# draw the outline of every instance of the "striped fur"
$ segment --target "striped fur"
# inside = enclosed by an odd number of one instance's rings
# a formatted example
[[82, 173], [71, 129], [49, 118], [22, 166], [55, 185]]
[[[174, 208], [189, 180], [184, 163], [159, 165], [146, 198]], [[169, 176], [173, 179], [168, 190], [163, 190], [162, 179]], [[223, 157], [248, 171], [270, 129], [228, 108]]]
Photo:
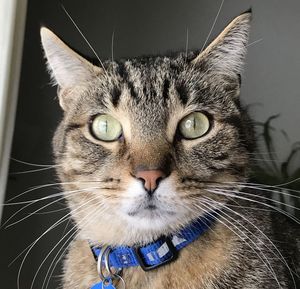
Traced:
[[[83, 190], [76, 194], [65, 194], [75, 225], [79, 230], [76, 239], [72, 244], [64, 266], [64, 289], [87, 289], [98, 280], [95, 263], [86, 244], [87, 239], [104, 244], [115, 245], [142, 245], [164, 235], [175, 232], [205, 212], [203, 198], [210, 197], [214, 202], [211, 209], [223, 205], [236, 204], [229, 198], [209, 192], [207, 188], [213, 183], [228, 189], [228, 182], [245, 182], [249, 174], [249, 156], [254, 150], [255, 145], [253, 127], [245, 109], [241, 107], [239, 99], [240, 89], [240, 77], [248, 39], [251, 14], [245, 13], [236, 18], [203, 52], [178, 53], [170, 56], [153, 56], [117, 61], [105, 61], [102, 68], [94, 66], [75, 53], [48, 30], [42, 29], [42, 40], [51, 73], [60, 88], [59, 96], [61, 105], [64, 110], [64, 117], [56, 132], [53, 143], [56, 162], [61, 165], [57, 171], [66, 191]], [[259, 255], [265, 254], [283, 289], [288, 288], [284, 265], [265, 248], [266, 237], [247, 223], [243, 218], [231, 212], [230, 217], [240, 221], [238, 227], [240, 231], [232, 230], [220, 221], [211, 231], [183, 251], [176, 262], [147, 274], [138, 269], [125, 270], [123, 276], [128, 288], [180, 289], [185, 288], [205, 289], [212, 288], [244, 289], [265, 288], [279, 288], [274, 276]], [[90, 133], [90, 120], [97, 114], [110, 114], [122, 124], [123, 135], [118, 141], [106, 142], [96, 140]], [[192, 140], [183, 139], [178, 130], [178, 124], [182, 118], [194, 111], [206, 112], [210, 120], [210, 130], [205, 136]], [[165, 170], [167, 177], [160, 182], [151, 203], [156, 209], [146, 210], [146, 204], [150, 202], [140, 180], [134, 178], [134, 172], [137, 168]], [[249, 214], [247, 210], [239, 207], [238, 214], [245, 214], [254, 225], [263, 229], [267, 234], [271, 234], [271, 219], [268, 211], [254, 210], [255, 214]], [[241, 234], [249, 234], [248, 229], [262, 240], [255, 246], [248, 240], [240, 240]], [[233, 184], [229, 189], [237, 191], [240, 187]]]

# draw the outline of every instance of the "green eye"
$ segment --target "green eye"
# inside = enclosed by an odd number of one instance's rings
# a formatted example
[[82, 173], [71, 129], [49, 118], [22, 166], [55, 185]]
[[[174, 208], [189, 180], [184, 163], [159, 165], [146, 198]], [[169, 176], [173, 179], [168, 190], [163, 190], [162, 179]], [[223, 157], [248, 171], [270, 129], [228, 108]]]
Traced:
[[210, 123], [208, 117], [204, 114], [200, 112], [193, 112], [182, 119], [179, 124], [179, 130], [183, 137], [187, 139], [194, 139], [198, 138], [202, 136], [208, 131], [210, 127]]
[[122, 134], [122, 128], [120, 122], [111, 116], [106, 114], [102, 114], [104, 115], [99, 115], [94, 118], [91, 124], [91, 130], [94, 137], [100, 140], [109, 142], [110, 141], [114, 141], [118, 139]]

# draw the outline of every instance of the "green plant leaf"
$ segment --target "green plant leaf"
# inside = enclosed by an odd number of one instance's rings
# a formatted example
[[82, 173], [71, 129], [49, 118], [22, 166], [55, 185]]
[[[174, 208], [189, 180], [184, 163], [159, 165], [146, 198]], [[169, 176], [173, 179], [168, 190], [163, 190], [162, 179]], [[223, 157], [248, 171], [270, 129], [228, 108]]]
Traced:
[[289, 179], [289, 173], [288, 171], [290, 163], [291, 163], [297, 154], [300, 150], [300, 142], [297, 142], [293, 144], [292, 149], [289, 155], [286, 160], [286, 161], [281, 164], [281, 172], [283, 176], [283, 180], [284, 179], [286, 180]]

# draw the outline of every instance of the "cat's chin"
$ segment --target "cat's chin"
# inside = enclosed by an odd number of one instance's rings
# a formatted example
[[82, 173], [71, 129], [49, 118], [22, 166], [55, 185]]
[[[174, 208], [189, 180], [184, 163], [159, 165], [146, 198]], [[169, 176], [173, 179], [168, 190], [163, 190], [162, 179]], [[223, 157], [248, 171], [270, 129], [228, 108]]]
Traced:
[[176, 218], [176, 213], [173, 211], [161, 207], [154, 204], [147, 204], [141, 208], [133, 208], [123, 213], [123, 217], [125, 217], [127, 221], [138, 223], [142, 220], [148, 220], [150, 221], [159, 220], [171, 219]]
[[128, 212], [127, 216], [124, 216], [126, 220], [126, 221], [130, 226], [135, 228], [138, 230], [165, 230], [170, 224], [175, 222], [177, 218], [175, 213], [171, 211], [167, 211], [159, 209], [155, 207], [147, 207], [142, 210]]
[[135, 211], [127, 214], [122, 215], [122, 219], [124, 220], [124, 224], [131, 233], [136, 238], [135, 241], [137, 243], [147, 243], [152, 241], [164, 235], [168, 235], [178, 231], [181, 227], [185, 225], [182, 220], [188, 221], [190, 216], [187, 216], [182, 213], [175, 212], [157, 208], [144, 208], [143, 210]]
[[131, 217], [144, 218], [148, 218], [152, 219], [163, 218], [166, 216], [170, 216], [175, 215], [175, 212], [162, 208], [154, 202], [148, 202], [141, 207], [131, 210], [129, 210], [127, 214]]
[[114, 246], [118, 246], [122, 245], [133, 246], [137, 244], [146, 244], [155, 240], [162, 236], [171, 234], [177, 231], [186, 224], [183, 224], [182, 220], [188, 221], [188, 217], [183, 217], [177, 214], [159, 211], [153, 209], [149, 210], [139, 211], [132, 215], [120, 213], [117, 217], [109, 219], [103, 219], [102, 222], [94, 222], [89, 226], [84, 226], [79, 234], [79, 238], [82, 239], [90, 240], [97, 243], [105, 243]]

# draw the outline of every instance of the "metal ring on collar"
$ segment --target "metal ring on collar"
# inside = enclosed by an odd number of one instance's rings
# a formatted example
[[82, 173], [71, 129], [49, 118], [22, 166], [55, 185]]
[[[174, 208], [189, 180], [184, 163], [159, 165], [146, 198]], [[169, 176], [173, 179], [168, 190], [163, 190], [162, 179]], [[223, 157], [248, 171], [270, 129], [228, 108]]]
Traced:
[[[101, 280], [104, 281], [110, 278], [112, 279], [113, 278], [119, 277], [119, 275], [118, 275], [122, 270], [121, 268], [117, 269], [116, 268], [116, 272], [113, 272], [111, 269], [109, 261], [109, 254], [111, 250], [111, 247], [106, 245], [102, 247], [100, 253], [98, 257], [97, 266], [97, 270]], [[107, 275], [104, 275], [103, 270], [103, 263], [104, 261], [105, 268], [108, 273]]]
[[104, 253], [104, 261], [105, 267], [107, 271], [108, 273], [109, 271], [110, 276], [115, 277], [119, 277], [120, 272], [121, 274], [122, 268], [115, 268], [115, 272], [112, 271], [111, 268], [109, 260], [109, 254], [111, 250], [111, 247], [110, 250], [106, 250]]
[[[105, 276], [103, 272], [103, 268], [102, 263], [104, 260], [102, 259], [106, 256], [109, 256], [109, 251], [110, 253], [111, 248], [108, 246], [103, 246], [101, 249], [100, 253], [98, 257], [97, 264], [97, 270], [100, 277], [101, 281], [103, 281], [112, 276], [109, 275]], [[110, 274], [109, 270], [108, 273]], [[108, 253], [106, 253], [107, 251]]]

